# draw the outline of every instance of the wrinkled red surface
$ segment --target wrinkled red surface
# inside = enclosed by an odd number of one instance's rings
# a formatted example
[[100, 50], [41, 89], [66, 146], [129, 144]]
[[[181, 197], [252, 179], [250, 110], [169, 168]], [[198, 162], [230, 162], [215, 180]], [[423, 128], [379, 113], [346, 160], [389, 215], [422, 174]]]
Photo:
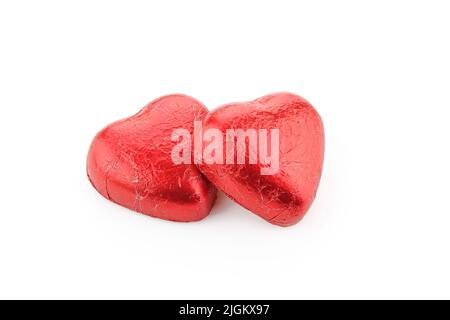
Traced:
[[228, 104], [221, 107], [207, 115], [203, 122], [203, 131], [213, 128], [219, 128], [224, 135], [227, 129], [233, 128], [240, 129], [278, 128], [280, 132], [280, 163], [279, 172], [274, 175], [260, 175], [260, 164], [246, 164], [242, 165], [232, 164], [202, 164], [198, 167], [214, 185], [238, 203], [273, 224], [281, 226], [287, 226], [292, 225], [300, 221], [313, 202], [319, 184], [322, 168], [324, 152], [324, 134], [321, 118], [314, 108], [304, 99], [296, 95], [288, 93], [279, 93], [266, 96], [250, 102]]
[[201, 120], [209, 111], [198, 101], [190, 97], [182, 95], [170, 95], [158, 99], [147, 105], [144, 109], [134, 116], [111, 124], [100, 132], [93, 141], [88, 155], [87, 170], [90, 181], [97, 191], [111, 201], [138, 212], [163, 219], [175, 221], [194, 221], [202, 219], [208, 215], [214, 203], [216, 196], [216, 188], [204, 178], [195, 166], [186, 164], [174, 165], [170, 156], [172, 148], [177, 143], [171, 141], [172, 131], [177, 128], [186, 128], [193, 132], [193, 120]]

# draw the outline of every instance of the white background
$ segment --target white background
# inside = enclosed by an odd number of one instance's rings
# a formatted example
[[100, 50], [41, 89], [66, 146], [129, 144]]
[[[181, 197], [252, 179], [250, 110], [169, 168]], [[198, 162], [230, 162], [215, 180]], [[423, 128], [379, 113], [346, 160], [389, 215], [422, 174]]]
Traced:
[[[0, 298], [341, 298], [450, 298], [450, 206], [449, 202], [450, 72], [450, 9], [448, 1], [65, 1], [19, 1], [0, 2], [0, 196]], [[199, 223], [177, 224], [139, 215], [106, 201], [91, 187], [85, 173], [85, 161], [89, 145], [96, 132], [112, 121], [132, 115], [153, 98], [170, 93], [184, 93], [197, 97], [211, 109], [227, 102], [251, 100], [276, 91], [290, 91], [306, 97], [322, 115], [326, 131], [326, 156], [322, 181], [314, 205], [301, 223], [291, 228], [274, 227], [221, 196], [211, 215]]]

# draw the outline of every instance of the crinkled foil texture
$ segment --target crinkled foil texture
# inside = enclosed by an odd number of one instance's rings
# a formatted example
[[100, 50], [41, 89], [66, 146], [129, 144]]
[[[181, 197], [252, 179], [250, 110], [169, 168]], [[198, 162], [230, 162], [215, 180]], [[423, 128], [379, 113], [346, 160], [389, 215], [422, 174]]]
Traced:
[[[261, 164], [248, 164], [248, 152], [246, 164], [203, 164], [198, 167], [212, 183], [239, 204], [270, 222], [280, 226], [287, 226], [292, 225], [300, 221], [313, 202], [320, 180], [324, 154], [324, 133], [322, 121], [316, 110], [303, 98], [290, 93], [278, 93], [262, 97], [252, 102], [227, 104], [208, 114], [203, 121], [203, 131], [213, 128], [219, 128], [225, 135], [226, 129], [279, 129], [280, 134], [279, 143], [280, 156], [279, 161], [279, 171], [274, 175], [260, 175]], [[248, 140], [246, 146], [248, 151], [249, 146]]]

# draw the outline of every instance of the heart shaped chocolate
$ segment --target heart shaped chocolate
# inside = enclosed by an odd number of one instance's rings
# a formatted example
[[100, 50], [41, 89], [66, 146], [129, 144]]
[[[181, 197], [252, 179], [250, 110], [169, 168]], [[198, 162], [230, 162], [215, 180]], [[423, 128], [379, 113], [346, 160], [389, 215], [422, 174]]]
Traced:
[[265, 96], [250, 102], [227, 104], [208, 114], [203, 121], [202, 127], [203, 145], [195, 150], [195, 160], [202, 173], [218, 188], [239, 204], [273, 224], [281, 226], [293, 225], [301, 220], [313, 202], [319, 183], [322, 169], [324, 152], [324, 133], [321, 118], [314, 108], [303, 98], [290, 93], [278, 93]]
[[90, 180], [95, 189], [106, 198], [120, 205], [141, 213], [167, 220], [188, 222], [200, 220], [208, 215], [214, 203], [216, 196], [216, 189], [209, 181], [205, 179], [194, 164], [174, 163], [171, 154], [178, 141], [174, 141], [172, 134], [176, 129], [183, 128], [188, 135], [193, 133], [194, 121], [203, 119], [208, 112], [205, 106], [193, 98], [183, 95], [168, 95], [153, 101], [137, 114], [129, 118], [111, 124], [97, 134], [90, 148], [87, 161], [87, 172]]

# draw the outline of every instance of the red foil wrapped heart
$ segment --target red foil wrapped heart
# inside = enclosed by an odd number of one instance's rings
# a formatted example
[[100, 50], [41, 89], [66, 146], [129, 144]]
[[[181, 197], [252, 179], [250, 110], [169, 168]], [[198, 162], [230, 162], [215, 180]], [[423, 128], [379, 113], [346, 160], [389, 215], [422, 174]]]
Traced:
[[[322, 169], [324, 153], [324, 133], [321, 118], [314, 108], [303, 98], [290, 93], [278, 93], [265, 96], [250, 102], [227, 104], [208, 114], [203, 121], [203, 132], [207, 139], [203, 141], [203, 148], [194, 152], [201, 172], [218, 188], [239, 204], [273, 224], [281, 226], [290, 226], [300, 221], [313, 202], [319, 183]], [[209, 150], [213, 158], [218, 156], [218, 148], [211, 148], [210, 144], [219, 137], [208, 139], [208, 129], [220, 130], [223, 136], [227, 136], [227, 130], [244, 130], [253, 129], [259, 132], [269, 131], [268, 135], [258, 135], [258, 143], [250, 143], [251, 135], [244, 135], [245, 152], [245, 163], [238, 161], [238, 148], [230, 148], [231, 152], [227, 151], [227, 146], [238, 145], [237, 137], [233, 144], [226, 138], [221, 141], [226, 158], [231, 155], [230, 162], [224, 160], [222, 164], [204, 159]], [[261, 148], [265, 138], [266, 151], [263, 155], [276, 155], [276, 147], [279, 152], [277, 165], [261, 159]], [[274, 146], [268, 141], [277, 136], [273, 129], [277, 129], [279, 146]], [[249, 161], [252, 156], [257, 163]]]
[[87, 172], [90, 180], [95, 189], [106, 198], [118, 204], [143, 214], [168, 220], [185, 222], [200, 220], [208, 215], [214, 203], [216, 196], [216, 189], [199, 171], [194, 164], [174, 164], [171, 158], [172, 149], [178, 143], [171, 140], [172, 131], [179, 128], [185, 128], [192, 134], [195, 120], [200, 120], [204, 118], [208, 111], [202, 103], [190, 97], [183, 95], [169, 95], [155, 100], [134, 116], [114, 123], [99, 132], [93, 141], [87, 158]]

